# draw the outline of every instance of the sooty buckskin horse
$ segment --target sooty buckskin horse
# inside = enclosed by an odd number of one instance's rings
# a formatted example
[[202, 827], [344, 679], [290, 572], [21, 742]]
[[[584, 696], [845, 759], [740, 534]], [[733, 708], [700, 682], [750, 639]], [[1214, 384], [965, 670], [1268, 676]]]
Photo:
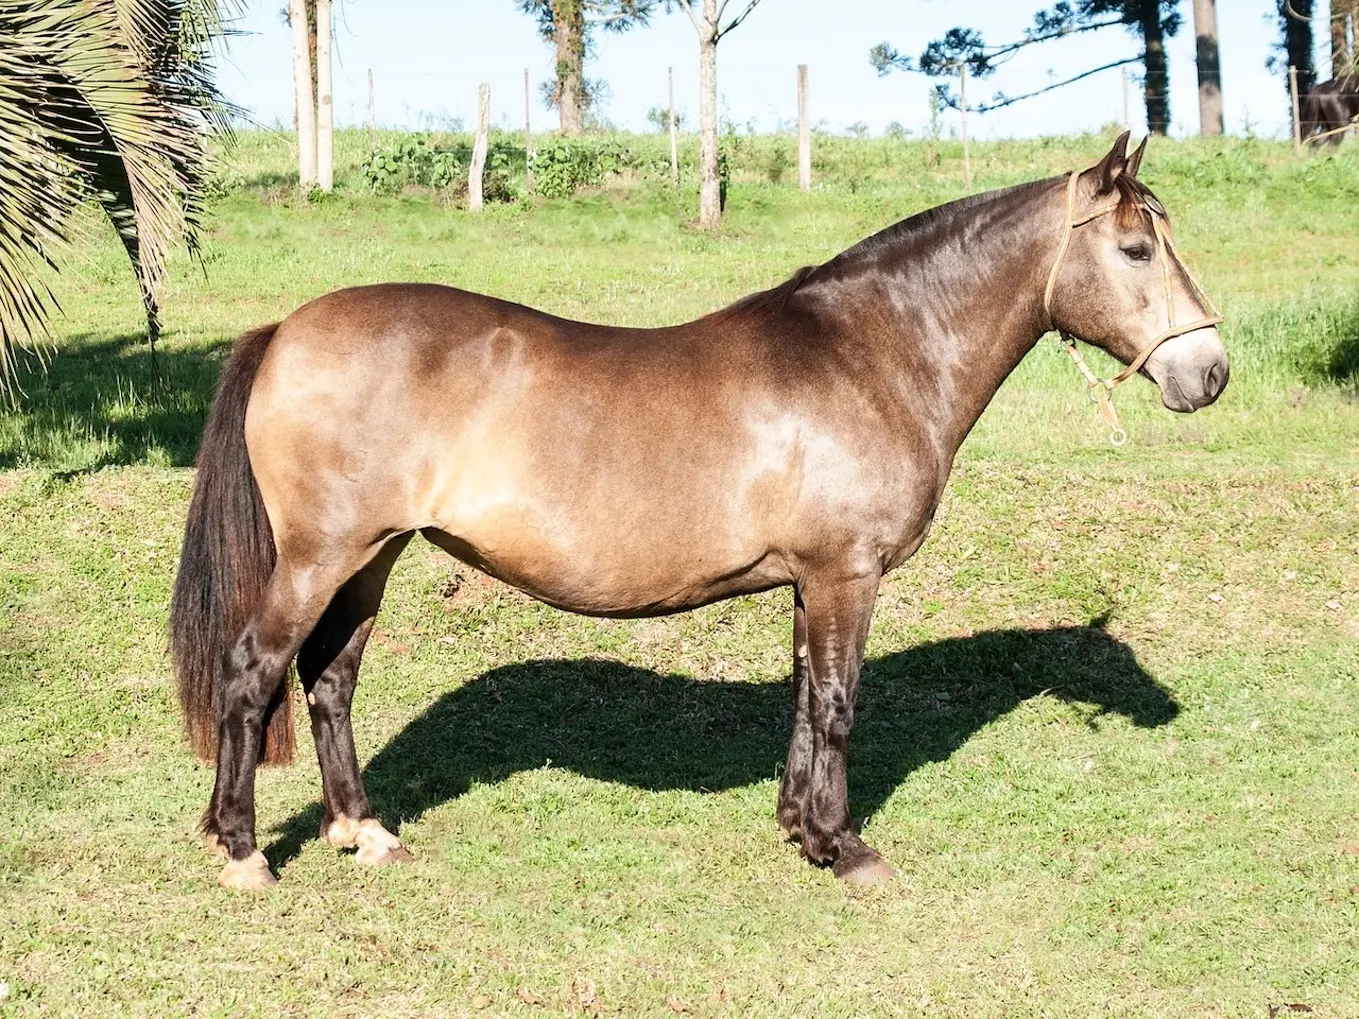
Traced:
[[1345, 127], [1354, 125], [1359, 118], [1359, 74], [1349, 73], [1318, 84], [1302, 99], [1301, 134], [1304, 139], [1323, 140], [1329, 145], [1338, 146], [1347, 132]]
[[255, 766], [290, 759], [293, 736], [284, 674], [295, 656], [323, 775], [323, 838], [373, 865], [410, 858], [400, 841], [374, 818], [360, 775], [349, 715], [361, 657], [393, 563], [416, 531], [464, 562], [556, 607], [595, 616], [638, 617], [682, 611], [736, 595], [792, 586], [794, 726], [776, 817], [807, 858], [852, 881], [876, 881], [894, 872], [851, 826], [845, 762], [864, 647], [880, 579], [924, 542], [958, 448], [1005, 378], [1047, 330], [1081, 337], [1156, 381], [1167, 407], [1185, 413], [1213, 402], [1228, 381], [1227, 356], [1199, 291], [1170, 246], [1161, 206], [1136, 177], [1145, 143], [1129, 158], [1126, 133], [1093, 169], [961, 200], [908, 219], [774, 288], [688, 324], [656, 329], [611, 328], [570, 321], [500, 300], [435, 285], [379, 285], [333, 292], [236, 341], [206, 425], [171, 612], [172, 645], [187, 733], [201, 759], [216, 759], [216, 783], [202, 825], [209, 847], [226, 857], [221, 884], [254, 889], [276, 882], [255, 842]]

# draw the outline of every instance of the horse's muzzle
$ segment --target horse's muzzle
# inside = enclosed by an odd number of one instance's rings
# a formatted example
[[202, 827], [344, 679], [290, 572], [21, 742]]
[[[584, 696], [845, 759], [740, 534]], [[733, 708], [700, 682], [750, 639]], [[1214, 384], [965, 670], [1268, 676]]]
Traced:
[[1206, 327], [1169, 340], [1154, 352], [1145, 365], [1146, 372], [1158, 384], [1164, 405], [1172, 411], [1188, 413], [1209, 405], [1216, 401], [1226, 388], [1230, 374], [1228, 357], [1216, 327]]

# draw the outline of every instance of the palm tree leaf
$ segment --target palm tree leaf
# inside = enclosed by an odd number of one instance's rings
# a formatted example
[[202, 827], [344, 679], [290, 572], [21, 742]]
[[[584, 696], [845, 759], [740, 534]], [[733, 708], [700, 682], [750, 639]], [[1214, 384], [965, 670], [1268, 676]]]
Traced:
[[152, 342], [159, 331], [158, 296], [171, 246], [185, 238], [193, 251], [201, 224], [201, 197], [209, 168], [206, 132], [225, 127], [228, 110], [212, 86], [210, 41], [236, 0], [0, 0], [0, 116], [0, 385], [13, 379], [15, 347], [28, 347], [46, 335], [47, 315], [56, 303], [41, 277], [76, 205], [89, 199], [99, 202], [119, 235], [138, 278]]

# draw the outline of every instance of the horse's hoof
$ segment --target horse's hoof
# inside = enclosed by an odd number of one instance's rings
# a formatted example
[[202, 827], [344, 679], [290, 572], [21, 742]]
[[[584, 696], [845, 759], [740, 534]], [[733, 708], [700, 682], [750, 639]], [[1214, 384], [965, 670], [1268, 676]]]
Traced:
[[361, 846], [356, 855], [356, 860], [363, 866], [379, 867], [412, 863], [415, 857], [403, 846], [399, 845], [394, 848], [383, 850], [375, 847]]
[[203, 840], [204, 846], [210, 854], [225, 857], [230, 857], [226, 846], [216, 834], [212, 833], [204, 834]]
[[850, 884], [865, 886], [880, 884], [888, 881], [897, 876], [898, 872], [874, 852], [871, 857], [846, 862], [844, 868], [838, 862], [832, 869], [836, 877]]
[[412, 862], [414, 858], [395, 835], [389, 832], [375, 818], [368, 818], [358, 823], [354, 838], [357, 849], [356, 859], [363, 866], [385, 866], [393, 864]]
[[262, 852], [257, 850], [243, 860], [230, 860], [219, 875], [218, 882], [223, 887], [235, 890], [255, 891], [264, 890], [279, 883], [270, 870], [267, 861]]

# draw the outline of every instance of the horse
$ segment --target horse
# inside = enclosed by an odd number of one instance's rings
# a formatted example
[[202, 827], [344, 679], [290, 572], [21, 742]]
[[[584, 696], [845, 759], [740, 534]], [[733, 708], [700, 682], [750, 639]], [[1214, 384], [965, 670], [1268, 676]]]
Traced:
[[1328, 145], [1338, 146], [1349, 132], [1344, 128], [1354, 126], [1359, 117], [1359, 75], [1351, 73], [1341, 75], [1316, 85], [1302, 100], [1301, 137], [1314, 141], [1325, 141]]
[[1187, 413], [1214, 402], [1230, 374], [1215, 315], [1174, 250], [1162, 206], [1137, 176], [1147, 142], [1129, 156], [1126, 132], [1093, 168], [954, 201], [896, 223], [824, 263], [690, 323], [645, 330], [574, 322], [502, 300], [432, 284], [384, 284], [335, 291], [239, 338], [224, 366], [203, 435], [170, 612], [171, 647], [187, 738], [200, 760], [216, 763], [215, 785], [200, 827], [208, 848], [226, 858], [218, 882], [232, 889], [263, 889], [278, 881], [255, 842], [255, 768], [292, 758], [291, 702], [285, 678], [294, 657], [320, 764], [324, 812], [319, 836], [370, 866], [409, 861], [410, 851], [374, 817], [361, 777], [349, 715], [361, 659], [392, 566], [416, 532], [465, 563], [557, 608], [598, 617], [642, 617], [679, 612], [731, 597], [791, 586], [793, 732], [777, 799], [777, 821], [807, 859], [849, 882], [874, 883], [896, 874], [850, 822], [846, 760], [865, 645], [880, 580], [924, 543], [959, 446], [1005, 379], [1045, 332], [1084, 339], [1129, 366], [1117, 380], [1096, 380], [1100, 396], [1135, 371], [1157, 383], [1165, 407]]

